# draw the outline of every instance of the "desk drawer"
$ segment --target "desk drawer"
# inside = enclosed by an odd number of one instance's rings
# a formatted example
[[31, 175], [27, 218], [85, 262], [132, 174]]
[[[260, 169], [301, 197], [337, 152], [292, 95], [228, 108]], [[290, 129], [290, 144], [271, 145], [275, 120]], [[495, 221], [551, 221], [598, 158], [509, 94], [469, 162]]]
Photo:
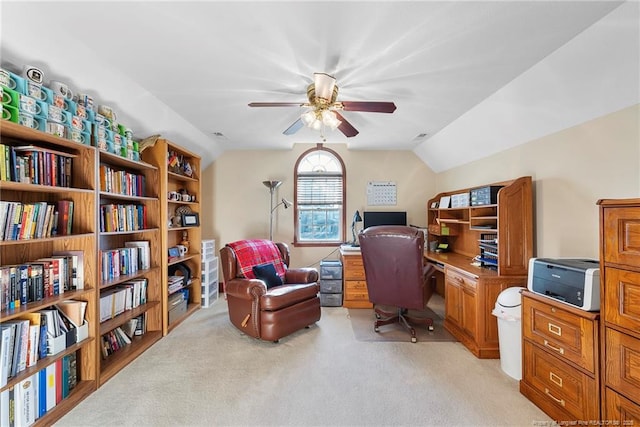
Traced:
[[523, 371], [523, 380], [539, 392], [547, 402], [569, 413], [578, 420], [599, 419], [597, 384], [594, 379], [536, 346], [530, 342], [525, 340], [523, 346], [525, 364]]
[[362, 257], [344, 257], [344, 267], [343, 274], [345, 279], [350, 280], [365, 280], [365, 273], [363, 265]]
[[477, 289], [477, 284], [478, 282], [476, 278], [468, 275], [458, 270], [454, 269], [450, 267], [446, 267], [445, 272], [446, 270], [446, 280], [449, 280], [454, 283], [458, 285], [473, 289]]
[[605, 328], [605, 337], [606, 359], [605, 366], [606, 372], [605, 379], [606, 385], [612, 388], [636, 402], [640, 401], [640, 340], [636, 339], [632, 337], [609, 328]]
[[605, 400], [603, 412], [603, 419], [607, 420], [611, 420], [618, 423], [617, 426], [636, 426], [640, 425], [640, 405], [637, 404], [627, 399], [608, 388], [605, 388]]
[[551, 305], [527, 298], [523, 298], [523, 336], [543, 347], [560, 358], [571, 362], [594, 373], [597, 353], [597, 342], [596, 338], [597, 326], [596, 322], [579, 316]]
[[345, 281], [344, 299], [349, 300], [359, 300], [368, 301], [368, 292], [367, 288], [366, 281]]

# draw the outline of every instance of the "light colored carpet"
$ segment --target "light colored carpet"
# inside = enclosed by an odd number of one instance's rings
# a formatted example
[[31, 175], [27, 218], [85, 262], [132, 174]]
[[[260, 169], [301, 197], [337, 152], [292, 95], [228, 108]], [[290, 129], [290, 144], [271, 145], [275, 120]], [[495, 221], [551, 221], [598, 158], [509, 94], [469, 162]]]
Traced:
[[[358, 341], [389, 341], [410, 342], [412, 336], [403, 325], [397, 322], [393, 324], [385, 325], [379, 327], [379, 332], [374, 332], [375, 315], [373, 309], [349, 309], [348, 314], [355, 337]], [[425, 325], [419, 326], [413, 325], [418, 342], [451, 341], [457, 341], [443, 326], [443, 319], [431, 309], [427, 308], [414, 317], [425, 317], [433, 319], [434, 331], [429, 331]], [[415, 314], [416, 312], [410, 310], [410, 314]]]
[[518, 382], [501, 371], [499, 360], [479, 360], [458, 342], [434, 342], [413, 344], [409, 342], [363, 342], [355, 339], [348, 317], [348, 310], [341, 307], [322, 307], [322, 318], [316, 325], [281, 339], [279, 344], [258, 341], [244, 335], [228, 322], [225, 300], [219, 300], [213, 307], [200, 310], [147, 351], [60, 420], [58, 426], [387, 426], [530, 426], [537, 422], [548, 423], [551, 419], [518, 392]]

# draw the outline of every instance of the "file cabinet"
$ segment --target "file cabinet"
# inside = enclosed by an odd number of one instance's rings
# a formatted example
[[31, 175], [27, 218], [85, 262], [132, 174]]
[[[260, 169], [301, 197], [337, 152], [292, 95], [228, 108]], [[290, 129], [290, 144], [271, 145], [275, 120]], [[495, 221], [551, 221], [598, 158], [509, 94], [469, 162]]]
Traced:
[[583, 420], [599, 420], [601, 411], [600, 402], [599, 331], [599, 313], [580, 310], [546, 297], [523, 290], [522, 318], [523, 344], [523, 377], [520, 383], [520, 391], [552, 418], [556, 420], [568, 421]]
[[601, 326], [602, 366], [602, 374], [603, 419], [623, 425], [640, 425], [640, 199], [630, 199], [612, 200], [599, 200], [600, 214], [600, 258], [601, 280], [601, 312], [603, 317]]

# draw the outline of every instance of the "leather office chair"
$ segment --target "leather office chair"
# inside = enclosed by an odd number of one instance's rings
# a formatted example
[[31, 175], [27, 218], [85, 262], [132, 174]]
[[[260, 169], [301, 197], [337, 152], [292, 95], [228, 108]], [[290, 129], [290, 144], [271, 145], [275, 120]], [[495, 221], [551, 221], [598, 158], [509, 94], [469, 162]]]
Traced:
[[397, 322], [404, 326], [411, 334], [411, 342], [417, 342], [416, 333], [411, 324], [426, 326], [429, 330], [433, 330], [433, 319], [408, 315], [409, 310], [423, 310], [433, 293], [433, 288], [431, 279], [435, 270], [433, 266], [424, 264], [424, 235], [422, 231], [413, 227], [403, 226], [372, 226], [360, 232], [359, 238], [368, 291], [369, 299], [373, 304], [376, 318], [374, 330], [379, 333], [379, 327]]
[[[280, 338], [307, 327], [319, 320], [321, 313], [317, 270], [313, 268], [287, 268], [290, 259], [288, 246], [283, 243], [276, 243], [266, 240], [244, 240], [231, 243], [220, 249], [224, 285], [228, 306], [228, 311], [231, 323], [246, 334], [259, 339], [278, 342]], [[269, 258], [273, 263], [282, 265], [282, 283], [268, 288], [265, 280], [254, 278], [253, 267], [262, 263]], [[267, 257], [259, 253], [266, 248], [270, 251]]]

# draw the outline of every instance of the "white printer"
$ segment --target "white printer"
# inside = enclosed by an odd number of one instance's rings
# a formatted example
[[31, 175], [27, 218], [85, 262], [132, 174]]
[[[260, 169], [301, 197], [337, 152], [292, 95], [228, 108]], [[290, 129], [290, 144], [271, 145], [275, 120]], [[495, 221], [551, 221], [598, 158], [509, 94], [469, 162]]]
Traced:
[[598, 311], [600, 307], [600, 273], [598, 260], [565, 258], [556, 259], [546, 258], [531, 258], [529, 262], [528, 279], [528, 289], [533, 292], [553, 298], [586, 311]]

